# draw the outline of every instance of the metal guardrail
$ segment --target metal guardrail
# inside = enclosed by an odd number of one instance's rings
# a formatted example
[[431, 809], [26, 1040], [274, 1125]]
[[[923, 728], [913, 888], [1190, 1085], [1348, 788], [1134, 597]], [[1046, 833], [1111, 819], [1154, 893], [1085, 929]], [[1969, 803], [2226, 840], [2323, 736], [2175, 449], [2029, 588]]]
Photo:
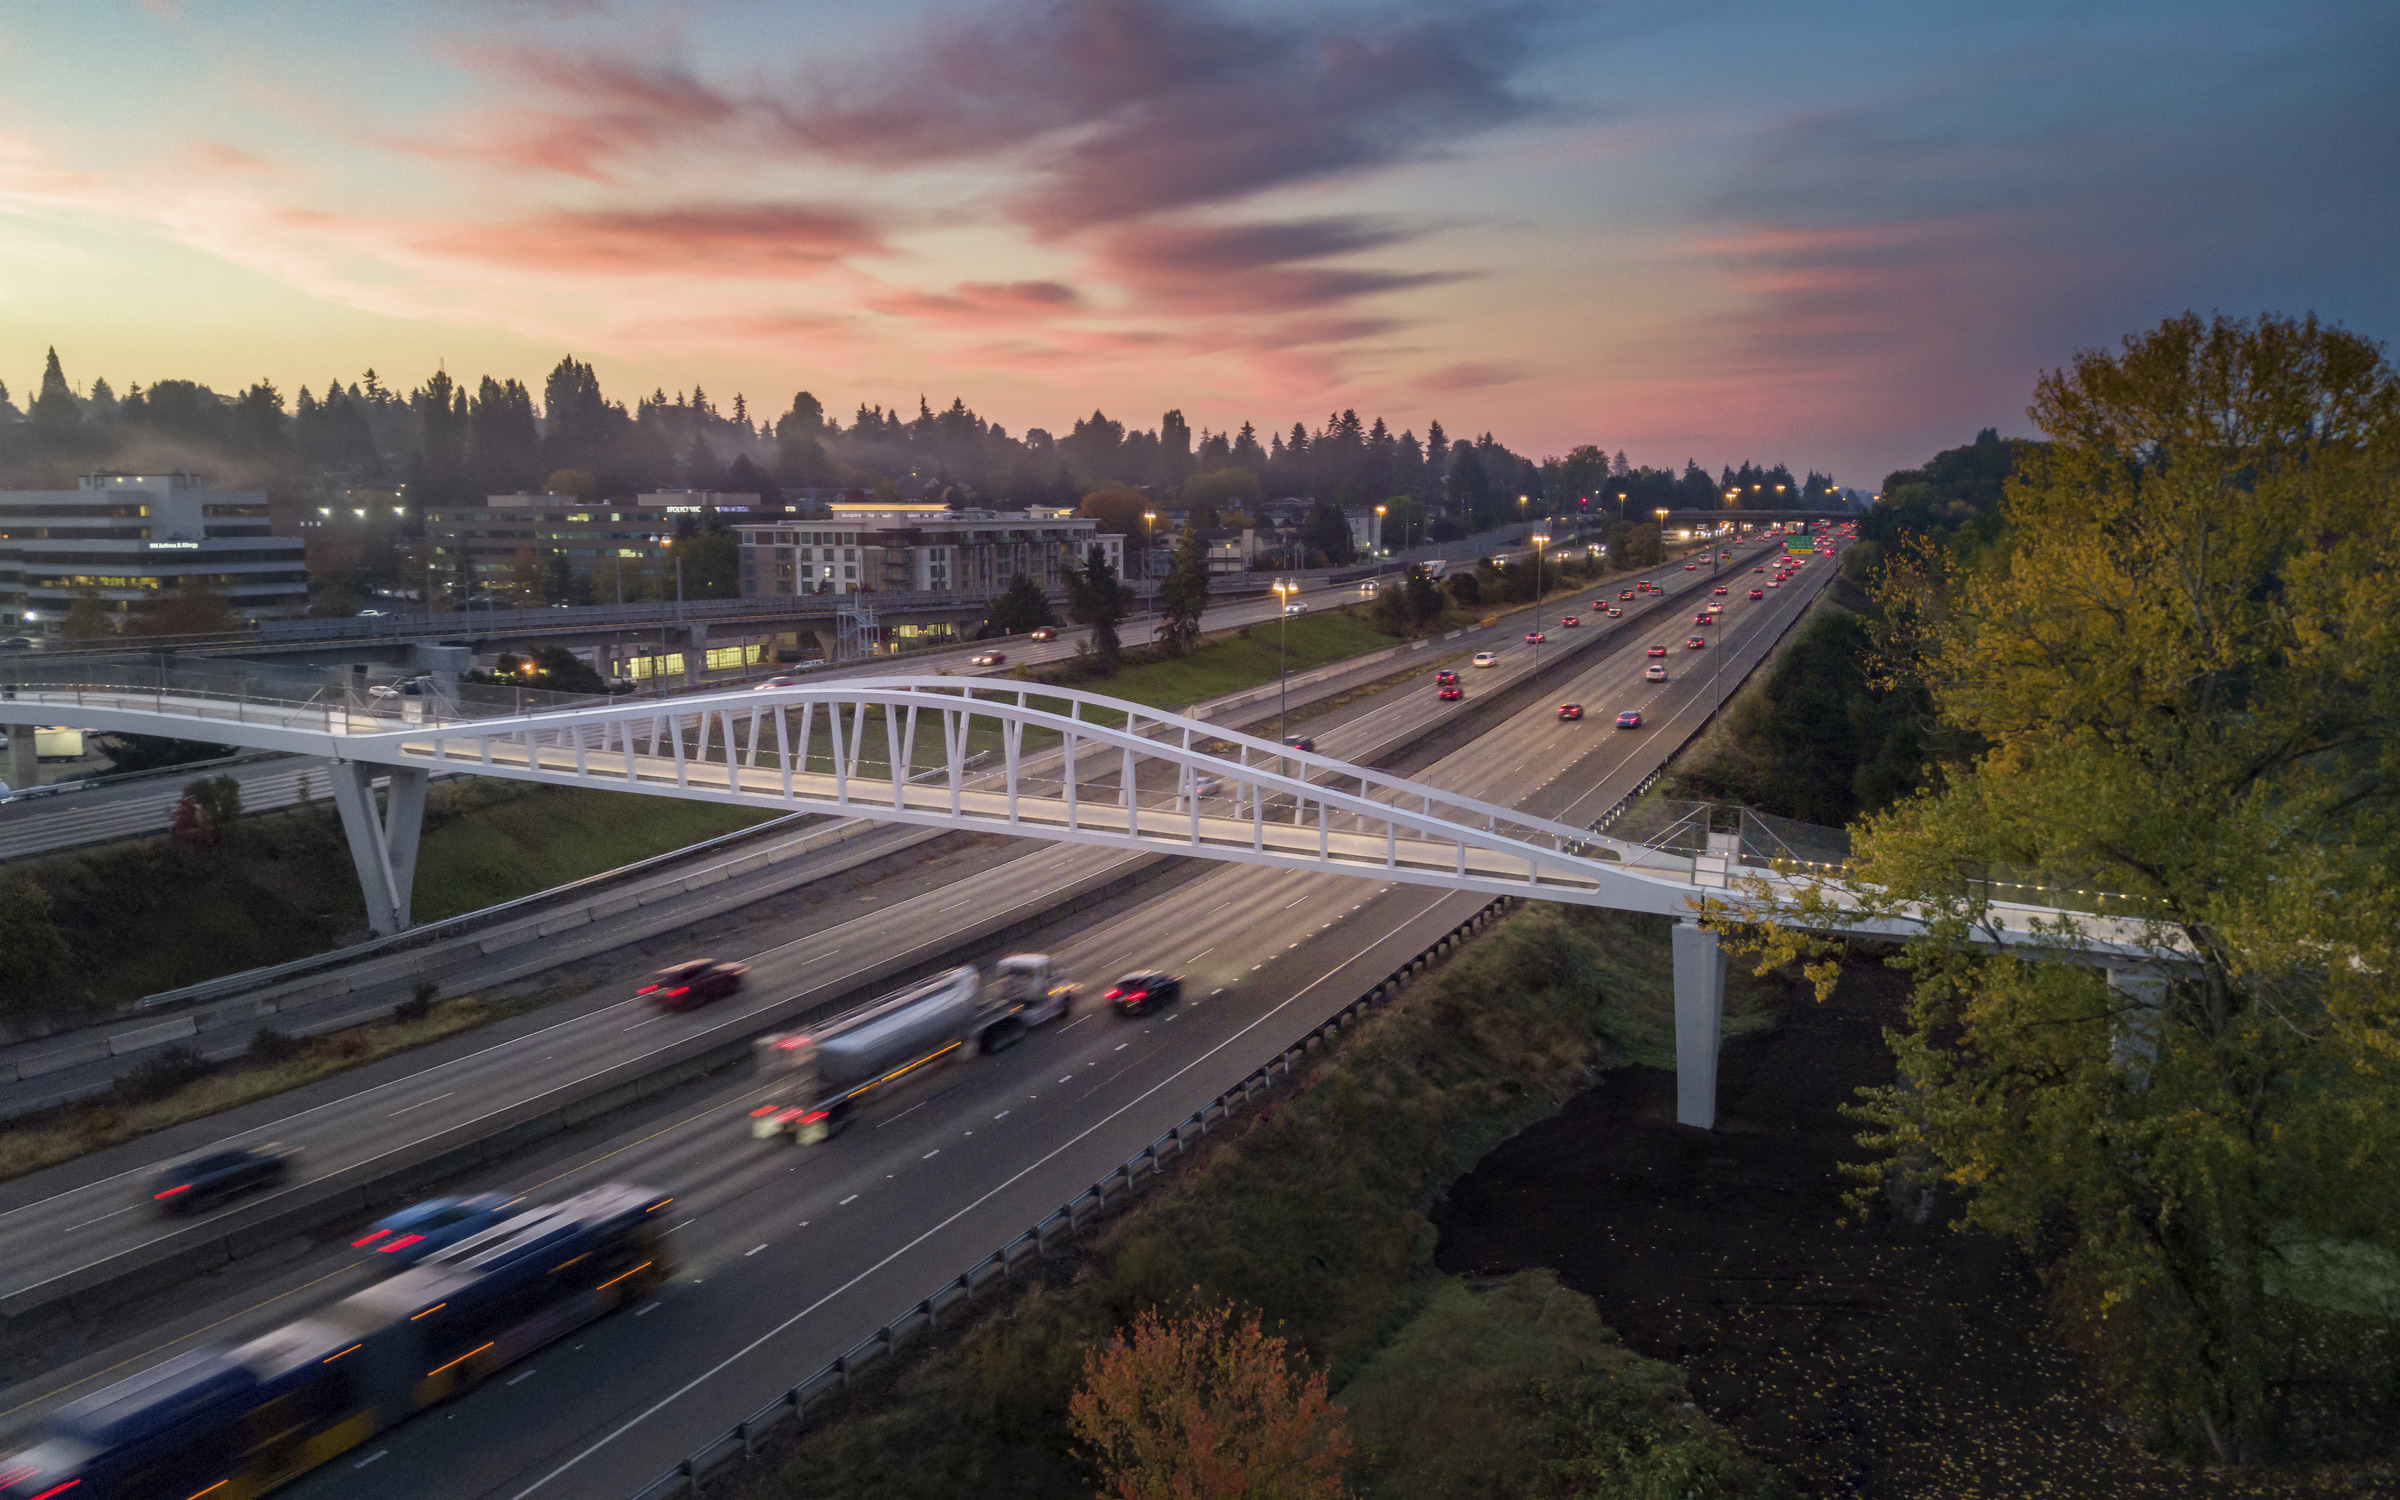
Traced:
[[1360, 996], [1059, 1209], [947, 1281], [861, 1341], [631, 1495], [630, 1500], [662, 1500], [698, 1493], [708, 1474], [735, 1459], [754, 1457], [759, 1440], [790, 1422], [799, 1422], [831, 1393], [848, 1388], [858, 1370], [898, 1351], [904, 1339], [917, 1332], [938, 1330], [945, 1312], [962, 1304], [971, 1307], [979, 1289], [1013, 1274], [1023, 1264], [1039, 1261], [1060, 1235], [1069, 1240], [1190, 1149], [1190, 1143], [1273, 1087], [1279, 1075], [1288, 1081], [1297, 1062], [1392, 998], [1439, 959], [1449, 956], [1464, 939], [1524, 902], [1519, 897], [1498, 897]]

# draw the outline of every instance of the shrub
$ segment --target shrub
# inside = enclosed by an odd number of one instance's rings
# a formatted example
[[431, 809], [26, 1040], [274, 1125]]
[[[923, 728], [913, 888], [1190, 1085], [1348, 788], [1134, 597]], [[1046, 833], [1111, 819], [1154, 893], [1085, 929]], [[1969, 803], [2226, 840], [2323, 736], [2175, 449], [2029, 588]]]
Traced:
[[112, 1086], [116, 1095], [128, 1104], [147, 1103], [162, 1099], [214, 1072], [214, 1065], [192, 1045], [178, 1044], [157, 1051], [142, 1059], [127, 1073], [118, 1078]]
[[245, 1062], [260, 1066], [271, 1066], [289, 1061], [306, 1051], [306, 1043], [271, 1026], [262, 1026], [255, 1031], [245, 1052]]
[[438, 983], [422, 979], [414, 987], [411, 997], [394, 1005], [392, 1014], [394, 1022], [405, 1023], [421, 1021], [430, 1015], [434, 1000], [439, 991]]

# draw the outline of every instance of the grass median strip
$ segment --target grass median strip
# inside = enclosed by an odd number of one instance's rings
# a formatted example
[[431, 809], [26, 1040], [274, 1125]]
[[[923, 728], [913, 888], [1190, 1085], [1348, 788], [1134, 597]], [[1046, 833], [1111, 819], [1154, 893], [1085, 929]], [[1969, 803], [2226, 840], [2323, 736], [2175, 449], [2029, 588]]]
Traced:
[[0, 1134], [0, 1180], [8, 1180], [151, 1133], [287, 1091], [386, 1057], [569, 998], [578, 989], [554, 985], [506, 996], [471, 995], [418, 1007], [404, 1003], [394, 1016], [312, 1038], [295, 1038], [262, 1028], [243, 1057], [214, 1065], [188, 1046], [163, 1049], [122, 1079], [110, 1095], [20, 1117]]

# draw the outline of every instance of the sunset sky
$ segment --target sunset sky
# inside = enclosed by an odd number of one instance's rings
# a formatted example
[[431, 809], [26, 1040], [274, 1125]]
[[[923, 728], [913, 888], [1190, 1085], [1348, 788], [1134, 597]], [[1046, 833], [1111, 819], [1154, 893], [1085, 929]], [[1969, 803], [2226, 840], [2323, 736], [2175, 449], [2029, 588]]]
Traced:
[[73, 381], [312, 385], [372, 368], [405, 390], [436, 368], [538, 380], [563, 352], [593, 361], [613, 397], [691, 387], [771, 413], [807, 387], [832, 411], [955, 396], [1018, 433], [1101, 408], [1143, 427], [1174, 405], [1196, 426], [1316, 424], [1335, 408], [1482, 432], [1536, 457], [1591, 440], [1653, 465], [1787, 460], [1863, 486], [1991, 424], [2016, 433], [2037, 371], [2183, 310], [2315, 312], [2379, 339], [2400, 334], [2400, 4], [2314, 3], [1471, 4], [762, 0], [26, 1], [0, 11], [0, 375], [22, 407], [54, 343]]

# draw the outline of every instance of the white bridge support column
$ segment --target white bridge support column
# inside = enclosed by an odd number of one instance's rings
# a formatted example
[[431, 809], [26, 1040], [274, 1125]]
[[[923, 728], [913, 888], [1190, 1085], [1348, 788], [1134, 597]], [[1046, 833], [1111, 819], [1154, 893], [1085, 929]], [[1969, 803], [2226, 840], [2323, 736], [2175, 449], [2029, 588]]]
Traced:
[[1677, 1123], [1701, 1129], [1713, 1129], [1716, 1110], [1716, 1084], [1727, 961], [1716, 934], [1689, 920], [1679, 920], [1672, 929], [1672, 946], [1677, 1077]]
[[2146, 1087], [2161, 1046], [2168, 975], [2156, 969], [2133, 970], [2114, 968], [2108, 969], [2108, 982], [2126, 1008], [2112, 1034], [2112, 1061], [2138, 1089]]
[[[345, 761], [329, 765], [333, 793], [358, 874], [371, 930], [378, 935], [395, 934], [411, 925], [410, 911], [415, 866], [425, 807], [428, 773], [422, 768], [384, 767]], [[387, 811], [378, 809], [372, 782], [378, 774], [388, 775]]]
[[0, 723], [0, 733], [5, 733], [8, 743], [4, 758], [0, 758], [0, 780], [15, 790], [22, 791], [38, 785], [40, 781], [37, 740], [37, 727], [33, 724]]

